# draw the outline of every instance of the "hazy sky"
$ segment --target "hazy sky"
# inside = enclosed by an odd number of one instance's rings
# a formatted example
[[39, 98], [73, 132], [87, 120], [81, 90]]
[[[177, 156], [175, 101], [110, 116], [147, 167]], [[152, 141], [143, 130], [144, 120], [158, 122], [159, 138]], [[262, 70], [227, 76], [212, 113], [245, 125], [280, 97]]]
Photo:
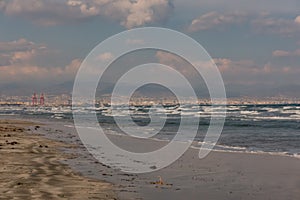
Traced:
[[[297, 91], [297, 85], [300, 88], [300, 0], [294, 0], [164, 0], [1, 0], [0, 8], [0, 87], [18, 85], [41, 88], [73, 80], [80, 64], [87, 54], [100, 42], [112, 35], [131, 28], [149, 26], [155, 26], [173, 29], [187, 34], [204, 46], [216, 63], [222, 74], [227, 88], [232, 94], [244, 94], [246, 89], [251, 95], [262, 94], [266, 91], [278, 89], [278, 95], [292, 88], [290, 92], [299, 92], [295, 95], [300, 97], [300, 89]], [[158, 62], [162, 60], [171, 63], [175, 60], [171, 55], [159, 53], [153, 55]], [[104, 56], [109, 56], [109, 51]]]

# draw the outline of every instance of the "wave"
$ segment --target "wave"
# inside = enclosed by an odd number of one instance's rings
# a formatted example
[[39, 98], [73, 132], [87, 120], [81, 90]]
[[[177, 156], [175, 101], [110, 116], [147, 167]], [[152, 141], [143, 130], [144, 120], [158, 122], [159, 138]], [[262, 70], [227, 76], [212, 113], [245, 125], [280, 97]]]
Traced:
[[268, 120], [300, 120], [300, 115], [293, 115], [289, 116], [285, 117], [287, 116], [262, 116], [250, 117], [248, 118], [253, 119]]
[[245, 111], [240, 111], [240, 114], [243, 115], [257, 115], [261, 114], [257, 111], [251, 111], [243, 110]]
[[[243, 147], [225, 146], [228, 148], [226, 149], [218, 149], [214, 148], [210, 151], [215, 152], [233, 153], [245, 153], [250, 154], [265, 155], [282, 156], [295, 158], [300, 159], [300, 153], [281, 152], [277, 152], [263, 151], [259, 150], [255, 151], [251, 150], [247, 150], [247, 149]], [[199, 150], [202, 148], [200, 147], [191, 145], [193, 146], [189, 147], [193, 149]], [[209, 150], [211, 149], [207, 149], [204, 148], [202, 149]], [[218, 146], [224, 146], [222, 145], [215, 145]]]
[[17, 116], [21, 114], [11, 113], [6, 113], [8, 114], [4, 113], [0, 113], [0, 116]]

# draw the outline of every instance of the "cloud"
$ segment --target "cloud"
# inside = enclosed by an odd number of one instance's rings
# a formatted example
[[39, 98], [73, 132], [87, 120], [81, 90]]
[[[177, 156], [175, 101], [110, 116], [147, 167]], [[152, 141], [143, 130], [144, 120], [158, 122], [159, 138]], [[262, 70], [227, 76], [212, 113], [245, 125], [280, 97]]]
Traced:
[[3, 9], [5, 7], [6, 3], [4, 0], [3, 0], [1, 1], [0, 2], [0, 9]]
[[11, 16], [29, 20], [36, 24], [47, 26], [62, 24], [66, 22], [75, 21], [89, 17], [84, 13], [78, 13], [80, 12], [79, 8], [72, 7], [67, 5], [65, 0], [60, 1], [44, 0], [27, 0], [26, 2], [22, 0], [11, 0], [5, 1], [5, 5], [1, 8], [5, 15]]
[[288, 69], [293, 69], [293, 67], [289, 66], [279, 66], [270, 62], [268, 62], [265, 64], [257, 64], [255, 61], [251, 60], [233, 60], [226, 58], [215, 58], [214, 61], [222, 73], [225, 74], [232, 76], [239, 76], [252, 78], [252, 79], [258, 76], [264, 75], [264, 76], [268, 75], [272, 76], [272, 74], [276, 73], [281, 74], [279, 73], [284, 73], [290, 70], [286, 70]]
[[281, 50], [276, 50], [272, 52], [272, 55], [275, 57], [282, 57], [289, 56], [290, 52]]
[[[236, 77], [242, 74], [248, 76], [260, 74], [269, 72], [269, 70], [264, 68], [264, 66], [259, 66], [261, 65], [256, 64], [254, 60], [233, 60], [226, 58], [215, 58], [210, 61], [196, 61], [192, 63], [194, 66], [201, 67], [202, 70], [205, 70], [207, 68], [213, 67], [214, 62], [222, 74], [229, 75], [235, 77]], [[181, 73], [186, 76], [192, 77], [195, 75], [195, 71], [191, 70], [191, 68], [187, 65], [191, 65], [178, 56], [168, 53], [169, 52], [158, 51], [156, 54], [157, 60], [158, 58], [159, 63], [171, 66], [177, 70]]]
[[41, 44], [37, 44], [33, 42], [27, 40], [23, 38], [21, 38], [21, 39], [13, 41], [5, 42], [0, 42], [0, 56], [4, 61], [0, 62], [0, 66], [9, 64], [13, 65], [16, 64], [33, 63], [34, 61], [37, 57], [47, 53], [48, 51], [47, 47], [45, 45]]
[[[283, 65], [276, 62], [275, 63], [271, 62], [260, 64], [250, 59], [234, 60], [227, 58], [214, 58], [213, 61], [217, 66], [221, 73], [224, 80], [225, 84], [242, 85], [279, 84], [283, 82], [288, 83], [296, 82], [300, 74], [300, 70], [299, 66], [295, 66]], [[177, 70], [185, 76], [190, 78], [195, 76], [195, 71], [191, 70], [188, 63], [185, 62], [179, 57], [169, 53], [161, 51], [159, 51], [155, 54], [159, 62], [159, 63], [171, 66]], [[204, 70], [207, 68], [212, 67], [212, 61], [203, 62], [193, 63], [194, 65], [201, 66]]]
[[294, 21], [298, 24], [300, 24], [300, 15], [296, 17]]
[[300, 25], [299, 20], [300, 22], [300, 18], [298, 15], [295, 19], [291, 19], [279, 18], [269, 17], [259, 18], [252, 21], [252, 26], [257, 33], [272, 34], [274, 34], [287, 37], [298, 36], [300, 33]]
[[192, 22], [188, 28], [189, 31], [192, 32], [204, 30], [223, 28], [226, 26], [231, 25], [240, 24], [246, 20], [247, 13], [237, 13], [239, 12], [233, 13], [229, 13], [223, 14], [216, 12], [210, 12], [200, 16], [192, 21]]
[[168, 18], [169, 14], [173, 10], [173, 6], [170, 0], [137, 0], [135, 1], [129, 0], [62, 0], [58, 1], [50, 0], [6, 0], [1, 2], [0, 8], [6, 15], [24, 18], [29, 20], [36, 24], [47, 26], [59, 25], [72, 22], [76, 22], [99, 16], [106, 17], [117, 21], [126, 28], [130, 28], [138, 26], [142, 26], [148, 23], [161, 22]]
[[[288, 66], [277, 64], [279, 63], [268, 62], [264, 64], [259, 64], [251, 60], [233, 60], [226, 58], [217, 58], [219, 59], [214, 59], [217, 65], [220, 70], [225, 83], [225, 84], [230, 85], [236, 87], [244, 87], [245, 90], [252, 88], [254, 91], [258, 91], [269, 86], [277, 88], [277, 86], [298, 83], [298, 78], [300, 74], [300, 70], [299, 67]], [[228, 88], [233, 91], [238, 93], [238, 89], [234, 91], [236, 89]]]
[[38, 59], [45, 58], [52, 53], [44, 44], [38, 44], [23, 38], [13, 41], [4, 42], [0, 42], [0, 83], [29, 82], [36, 81], [40, 81], [40, 85], [44, 82], [60, 81], [72, 79], [75, 75], [80, 65], [81, 61], [78, 59], [74, 59], [71, 63], [64, 67], [56, 66], [55, 67], [53, 62], [51, 67], [49, 64], [41, 65], [37, 62]]
[[208, 30], [214, 29], [221, 30], [227, 27], [227, 28], [234, 25], [240, 25], [244, 24], [249, 25], [250, 29], [255, 33], [260, 34], [268, 34], [268, 35], [272, 34], [279, 35], [285, 37], [290, 37], [299, 36], [300, 32], [300, 16], [297, 16], [291, 19], [289, 18], [285, 18], [272, 16], [267, 12], [261, 12], [254, 15], [253, 13], [251, 14], [244, 12], [232, 12], [222, 13], [214, 11], [215, 12], [210, 12], [202, 15], [192, 21], [188, 28], [188, 31], [193, 32]]
[[272, 55], [275, 57], [287, 57], [296, 56], [300, 56], [300, 49], [298, 49], [294, 51], [287, 51], [279, 50], [273, 51]]
[[179, 72], [185, 76], [190, 77], [191, 77], [195, 76], [197, 72], [194, 70], [192, 70], [190, 63], [189, 63], [180, 57], [176, 55], [167, 52], [161, 51], [157, 51], [155, 56], [160, 64], [163, 64], [171, 67], [175, 69]]
[[0, 83], [12, 83], [19, 82], [23, 83], [28, 82], [37, 82], [41, 85], [43, 84], [52, 83], [70, 80], [74, 79], [76, 73], [80, 65], [81, 61], [78, 59], [74, 59], [70, 64], [64, 67], [44, 67], [33, 65], [17, 65], [19, 64], [12, 65], [0, 66]]
[[235, 74], [236, 75], [243, 73], [248, 74], [254, 74], [259, 73], [264, 71], [263, 69], [252, 60], [239, 60], [235, 61], [227, 58], [217, 58], [213, 59], [215, 63], [218, 67], [221, 72], [225, 73], [229, 73], [233, 75]]
[[70, 75], [70, 76], [74, 76], [77, 72], [82, 62], [80, 59], [76, 59], [72, 60], [70, 64], [66, 66], [63, 70], [63, 74]]
[[226, 12], [234, 10], [250, 12], [256, 14], [260, 12], [267, 12], [281, 14], [299, 14], [299, 8], [300, 4], [299, 0], [284, 0], [286, 1], [278, 0], [222, 0], [186, 0], [182, 1], [178, 0], [175, 4], [176, 8], [184, 8], [187, 10], [192, 10], [194, 11], [203, 9], [210, 10], [221, 10]]
[[13, 41], [5, 42], [0, 42], [0, 53], [3, 52], [20, 51], [25, 51], [35, 49], [44, 49], [46, 48], [45, 45], [39, 44], [38, 45], [34, 43], [23, 38]]
[[11, 64], [10, 63], [10, 56], [7, 54], [0, 54], [0, 66], [3, 66]]
[[173, 5], [172, 7], [171, 1], [165, 0], [141, 0], [131, 6], [130, 13], [127, 17], [126, 21], [122, 22], [125, 26], [130, 28], [131, 27], [138, 26], [142, 25], [146, 23], [159, 21], [164, 20], [168, 17], [170, 12], [173, 10]]
[[97, 60], [102, 61], [106, 61], [110, 60], [114, 57], [112, 53], [108, 52], [101, 54], [97, 57]]

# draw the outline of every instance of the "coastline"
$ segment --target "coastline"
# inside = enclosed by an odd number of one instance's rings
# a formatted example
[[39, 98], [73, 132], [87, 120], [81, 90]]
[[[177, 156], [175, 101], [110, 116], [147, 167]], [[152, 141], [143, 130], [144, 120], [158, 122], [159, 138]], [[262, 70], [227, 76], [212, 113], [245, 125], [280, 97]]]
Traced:
[[[37, 130], [32, 129], [32, 134], [42, 134], [38, 137], [65, 145], [75, 145], [79, 148], [68, 148], [63, 150], [70, 155], [76, 155], [71, 158], [64, 157], [61, 161], [73, 170], [75, 174], [79, 173], [87, 179], [96, 180], [97, 183], [103, 184], [103, 181], [112, 183], [115, 187], [109, 186], [110, 191], [114, 190], [118, 199], [122, 200], [141, 199], [176, 199], [214, 199], [218, 200], [229, 199], [254, 199], [263, 200], [267, 199], [278, 200], [284, 199], [291, 200], [295, 200], [300, 198], [300, 159], [288, 156], [280, 155], [258, 154], [243, 152], [221, 152], [213, 151], [207, 157], [202, 160], [198, 159], [198, 149], [191, 148], [178, 160], [169, 166], [159, 171], [146, 174], [127, 174], [100, 163], [91, 156], [81, 144], [73, 126], [66, 126], [64, 122], [48, 122]], [[140, 148], [144, 150], [156, 148], [161, 146], [166, 142], [162, 141], [135, 139], [126, 136], [114, 135], [109, 135], [110, 139], [122, 146]], [[162, 177], [164, 184], [153, 184], [158, 180], [158, 176]], [[29, 120], [37, 123], [41, 120]]]

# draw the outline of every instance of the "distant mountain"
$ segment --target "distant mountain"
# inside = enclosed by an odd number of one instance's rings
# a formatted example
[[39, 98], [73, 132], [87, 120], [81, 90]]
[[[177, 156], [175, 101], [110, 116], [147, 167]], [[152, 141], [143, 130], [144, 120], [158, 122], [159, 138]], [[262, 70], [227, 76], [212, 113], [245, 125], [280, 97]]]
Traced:
[[150, 98], [161, 97], [174, 97], [174, 96], [173, 92], [165, 87], [162, 86], [157, 84], [151, 84], [140, 87], [138, 90], [137, 89], [133, 96], [138, 97], [146, 97]]
[[32, 94], [33, 92], [30, 86], [22, 84], [16, 83], [12, 83], [10, 84], [0, 84], [0, 95], [15, 96], [27, 96], [28, 94]]
[[264, 97], [276, 97], [280, 96], [293, 97], [300, 97], [300, 85], [283, 85], [279, 86], [269, 85], [260, 85], [256, 84], [258, 85], [250, 85], [252, 86], [244, 85], [226, 85], [227, 97], [240, 97], [245, 96]]
[[[278, 96], [293, 97], [300, 97], [300, 85], [283, 85], [279, 86], [269, 85], [249, 85], [228, 84], [226, 87], [227, 97], [241, 97], [245, 96], [262, 97], [274, 97]], [[44, 93], [53, 95], [68, 94], [72, 93], [74, 81], [66, 81], [66, 82], [55, 84], [47, 87], [40, 85], [28, 85], [19, 83], [5, 84], [0, 84], [0, 95], [15, 96], [31, 96], [33, 92], [40, 93]], [[144, 86], [140, 87], [134, 94], [136, 96], [146, 96], [151, 98], [156, 97], [168, 97], [173, 96], [172, 92], [164, 87], [160, 86], [156, 84], [151, 84]], [[100, 97], [99, 96], [111, 94], [114, 87], [113, 83], [105, 82], [98, 87], [96, 96]], [[209, 97], [207, 89], [203, 85], [199, 84], [193, 86], [196, 87], [196, 92], [201, 95], [199, 96], [204, 98]], [[126, 88], [131, 86], [124, 84], [123, 83], [122, 87]], [[87, 82], [87, 87], [92, 84]], [[183, 94], [185, 89], [182, 89]]]
[[[62, 83], [58, 84], [48, 87], [43, 88], [43, 91], [46, 93], [55, 95], [62, 94], [71, 94], [73, 90], [74, 81], [69, 81]], [[97, 96], [108, 94], [110, 94], [113, 88], [113, 84], [109, 83], [102, 83], [101, 87], [98, 87], [97, 90]], [[87, 82], [85, 83], [87, 87], [91, 86], [92, 84], [91, 82]]]
[[64, 94], [71, 94], [71, 93], [73, 89], [73, 87], [74, 81], [69, 81], [65, 82], [57, 84], [47, 87], [46, 87], [42, 89], [44, 93], [55, 95]]

